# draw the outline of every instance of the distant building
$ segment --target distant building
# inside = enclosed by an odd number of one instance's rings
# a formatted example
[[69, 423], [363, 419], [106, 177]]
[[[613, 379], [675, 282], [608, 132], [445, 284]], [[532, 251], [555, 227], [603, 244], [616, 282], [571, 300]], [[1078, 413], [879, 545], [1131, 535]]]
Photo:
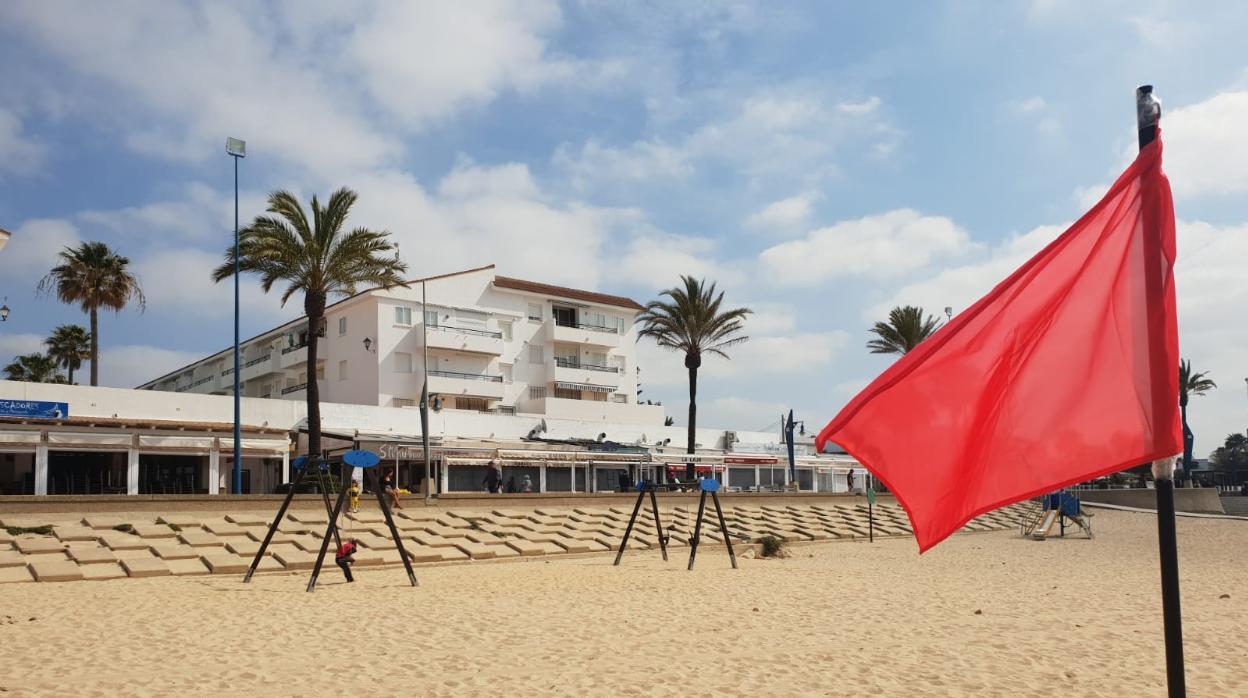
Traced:
[[[319, 379], [321, 401], [389, 407], [417, 407], [421, 395], [427, 347], [430, 399], [433, 408], [504, 414], [528, 413], [564, 418], [661, 425], [665, 416], [661, 406], [637, 404], [636, 319], [643, 307], [629, 298], [498, 276], [494, 265], [412, 281], [407, 287], [368, 290], [327, 307], [316, 359], [310, 366], [307, 354], [307, 319], [297, 319], [247, 340], [242, 346], [242, 396], [304, 401], [308, 380]], [[232, 347], [140, 385], [139, 389], [224, 395], [233, 393]], [[428, 305], [422, 305], [422, 286]]]

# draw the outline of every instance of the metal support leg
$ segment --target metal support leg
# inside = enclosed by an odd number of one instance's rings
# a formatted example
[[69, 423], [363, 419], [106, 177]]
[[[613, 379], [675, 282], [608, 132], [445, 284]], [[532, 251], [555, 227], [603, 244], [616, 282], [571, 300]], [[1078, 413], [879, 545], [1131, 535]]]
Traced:
[[704, 489], [701, 493], [699, 506], [695, 526], [694, 536], [691, 541], [691, 550], [687, 570], [692, 570], [695, 561], [697, 548], [700, 537], [700, 532], [705, 509], [706, 495], [707, 493]]
[[724, 539], [733, 569], [738, 569], [737, 563], [731, 541], [731, 536], [728, 531], [720, 503], [716, 492], [712, 492], [711, 494], [715, 506], [722, 535]]
[[291, 502], [297, 488], [303, 480], [307, 470], [306, 466], [301, 468], [282, 503], [276, 516], [259, 548], [257, 553], [244, 577], [244, 583], [248, 583], [256, 570], [271, 541]]
[[649, 491], [653, 514], [655, 520], [658, 539], [662, 553], [662, 557], [665, 562], [668, 560], [667, 547], [667, 540], [664, 534], [660, 518], [655, 491], [653, 484], [648, 484]]
[[414, 587], [419, 586], [412, 567], [411, 562], [407, 555], [400, 536], [395, 525], [391, 511], [379, 486], [375, 490], [376, 495], [387, 525], [398, 550], [409, 579], [410, 585]]
[[[326, 471], [320, 469], [320, 465], [318, 462], [318, 487], [321, 491], [327, 515], [332, 515], [332, 509], [329, 498], [328, 491], [330, 479]], [[337, 526], [333, 528], [335, 545], [341, 547], [341, 540]], [[342, 481], [340, 478], [340, 491], [346, 491], [342, 486]]]
[[643, 501], [645, 494], [644, 489], [639, 492], [634, 509], [627, 524], [626, 529], [618, 549], [616, 559], [615, 557], [614, 566], [618, 566], [620, 562]]
[[314, 568], [307, 587], [307, 592], [313, 592], [328, 549], [331, 536], [337, 538], [337, 520], [346, 498], [347, 488], [340, 488], [336, 504], [330, 515], [330, 519], [326, 529]]

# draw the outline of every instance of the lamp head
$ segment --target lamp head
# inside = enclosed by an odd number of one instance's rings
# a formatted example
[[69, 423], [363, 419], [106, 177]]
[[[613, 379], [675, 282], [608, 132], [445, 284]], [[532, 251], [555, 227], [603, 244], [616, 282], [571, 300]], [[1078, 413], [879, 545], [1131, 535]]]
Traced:
[[246, 157], [246, 145], [244, 140], [230, 137], [226, 141], [226, 152], [230, 155], [236, 157]]
[[0, 306], [0, 321], [6, 321], [10, 313], [10, 309], [7, 305], [7, 297], [5, 297], [6, 304]]
[[363, 344], [366, 351], [371, 351], [371, 347], [373, 343], [371, 339], [367, 337], [363, 339]]

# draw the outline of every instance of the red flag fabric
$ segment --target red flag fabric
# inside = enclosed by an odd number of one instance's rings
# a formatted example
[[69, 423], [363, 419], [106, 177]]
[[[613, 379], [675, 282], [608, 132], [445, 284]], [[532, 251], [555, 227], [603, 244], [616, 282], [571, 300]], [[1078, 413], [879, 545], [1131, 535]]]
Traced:
[[1093, 209], [980, 300], [894, 364], [853, 399], [817, 436], [819, 451], [831, 440], [843, 447], [888, 487], [907, 511], [922, 553], [982, 513], [1066, 486], [1178, 454], [1183, 449], [1178, 408], [1178, 348], [1174, 285], [1175, 227], [1169, 183], [1161, 169], [1162, 147], [1160, 131]]

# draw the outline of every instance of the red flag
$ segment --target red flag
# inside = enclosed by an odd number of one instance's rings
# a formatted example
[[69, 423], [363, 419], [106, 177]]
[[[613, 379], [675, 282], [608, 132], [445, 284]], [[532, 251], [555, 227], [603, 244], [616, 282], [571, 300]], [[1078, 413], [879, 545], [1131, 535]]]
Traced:
[[1162, 147], [1160, 132], [1092, 210], [984, 297], [898, 361], [863, 390], [820, 433], [816, 442], [820, 452], [829, 440], [841, 445], [889, 488], [909, 514], [922, 553], [982, 513], [1066, 486], [1178, 454], [1183, 449], [1178, 408], [1178, 346], [1174, 285], [1175, 233], [1170, 184], [1161, 170]]

